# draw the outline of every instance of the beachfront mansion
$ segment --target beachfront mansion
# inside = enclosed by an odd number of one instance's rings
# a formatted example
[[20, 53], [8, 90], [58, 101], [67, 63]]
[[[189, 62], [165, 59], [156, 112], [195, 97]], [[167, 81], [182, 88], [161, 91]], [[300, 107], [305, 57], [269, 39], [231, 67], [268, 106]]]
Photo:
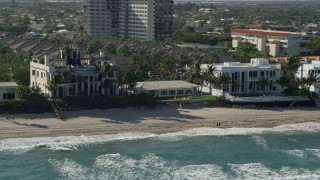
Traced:
[[[211, 91], [211, 94], [220, 96], [224, 93], [235, 94], [266, 94], [264, 93], [273, 94], [282, 93], [281, 87], [275, 82], [281, 77], [281, 64], [269, 64], [269, 59], [259, 58], [254, 58], [256, 59], [251, 59], [251, 63], [229, 62], [214, 64], [205, 64], [201, 65], [201, 69], [204, 70], [208, 69], [209, 65], [215, 68], [217, 73], [214, 75], [218, 76], [222, 74], [226, 74], [229, 78], [229, 82], [223, 84], [223, 88], [219, 89], [213, 88], [205, 91]], [[263, 85], [259, 82], [263, 79], [267, 79], [268, 81], [267, 85]]]
[[249, 29], [236, 29], [232, 31], [232, 47], [237, 48], [240, 42], [248, 42], [255, 45], [258, 50], [264, 53], [268, 53], [269, 55], [274, 57], [283, 56], [302, 55], [306, 55], [310, 54], [309, 43], [310, 45], [310, 36], [305, 33], [296, 32], [274, 31], [269, 30]]
[[79, 96], [102, 95], [119, 95], [118, 83], [119, 69], [116, 65], [116, 61], [101, 53], [95, 56], [87, 58], [83, 57], [82, 49], [72, 47], [61, 50], [59, 54], [44, 54], [33, 58], [30, 64], [30, 86], [40, 88], [42, 93], [47, 96], [60, 98], [70, 96]]

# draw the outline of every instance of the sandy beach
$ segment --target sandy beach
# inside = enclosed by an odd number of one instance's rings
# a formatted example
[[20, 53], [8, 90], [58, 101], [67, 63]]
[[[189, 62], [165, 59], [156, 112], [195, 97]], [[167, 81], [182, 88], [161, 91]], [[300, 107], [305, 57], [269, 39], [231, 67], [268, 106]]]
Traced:
[[86, 135], [109, 134], [128, 132], [142, 132], [159, 133], [174, 132], [192, 128], [209, 127], [225, 128], [236, 127], [243, 127], [247, 128], [254, 127], [271, 127], [283, 124], [290, 124], [308, 122], [315, 122], [320, 123], [320, 110], [316, 108], [281, 108], [259, 109], [245, 109], [223, 108], [209, 108], [194, 104], [190, 104], [181, 109], [173, 105], [165, 105], [155, 109], [142, 108], [113, 109], [70, 111], [64, 112], [65, 120], [62, 121], [56, 118], [53, 113], [35, 114], [0, 114], [0, 138], [35, 137], [61, 136], [78, 135]]

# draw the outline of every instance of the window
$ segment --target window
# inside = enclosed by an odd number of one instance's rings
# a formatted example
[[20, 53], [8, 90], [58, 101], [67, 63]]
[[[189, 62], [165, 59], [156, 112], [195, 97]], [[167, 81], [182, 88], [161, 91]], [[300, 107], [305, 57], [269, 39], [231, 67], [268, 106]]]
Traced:
[[186, 90], [186, 92], [184, 92], [188, 95], [191, 95], [192, 91], [190, 90]]
[[168, 92], [165, 90], [163, 91], [161, 91], [161, 95], [163, 96], [167, 95]]
[[39, 77], [39, 71], [37, 71], [37, 77]]
[[257, 71], [249, 71], [249, 77], [257, 77]]
[[264, 75], [264, 71], [261, 71], [260, 74], [261, 77], [265, 76]]
[[178, 95], [183, 95], [184, 94], [184, 90], [178, 90]]
[[34, 77], [35, 73], [35, 70], [32, 70], [32, 74]]
[[175, 95], [176, 93], [176, 91], [174, 90], [170, 90], [169, 93], [169, 95]]

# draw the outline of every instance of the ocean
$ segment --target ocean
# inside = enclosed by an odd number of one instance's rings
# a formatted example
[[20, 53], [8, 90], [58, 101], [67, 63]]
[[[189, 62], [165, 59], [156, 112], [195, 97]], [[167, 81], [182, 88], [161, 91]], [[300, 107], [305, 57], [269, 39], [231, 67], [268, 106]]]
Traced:
[[193, 179], [197, 180], [208, 179], [314, 179], [320, 179], [320, 124], [314, 123], [304, 123], [300, 124], [283, 125], [272, 128], [231, 128], [227, 129], [209, 128], [197, 128], [174, 133], [159, 134], [141, 133], [126, 133], [109, 135], [50, 137], [23, 138], [5, 139], [0, 140], [0, 179], [6, 180], [13, 179], [33, 180], [44, 179], [66, 179], [75, 180], [90, 179], [99, 180], [108, 179], [112, 180], [119, 179], [155, 180], [160, 179], [184, 180]]

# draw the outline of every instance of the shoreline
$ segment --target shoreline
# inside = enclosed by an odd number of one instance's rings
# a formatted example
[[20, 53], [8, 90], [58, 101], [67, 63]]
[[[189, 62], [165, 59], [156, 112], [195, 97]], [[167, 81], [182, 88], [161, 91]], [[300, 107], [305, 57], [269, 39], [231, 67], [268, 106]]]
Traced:
[[320, 123], [320, 113], [319, 109], [313, 107], [299, 108], [279, 108], [257, 109], [212, 108], [205, 107], [195, 104], [187, 104], [184, 109], [180, 109], [176, 106], [172, 105], [163, 105], [158, 109], [155, 110], [142, 107], [138, 108], [116, 109], [102, 109], [75, 111], [67, 111], [63, 113], [67, 120], [63, 121], [56, 118], [53, 113], [33, 114], [6, 114], [0, 115], [0, 139], [15, 138], [46, 137], [70, 136], [91, 135], [102, 135], [115, 134], [129, 132], [139, 132], [159, 134], [175, 132], [195, 128], [253, 128], [260, 127], [269, 128], [285, 124], [290, 124], [310, 122]]

